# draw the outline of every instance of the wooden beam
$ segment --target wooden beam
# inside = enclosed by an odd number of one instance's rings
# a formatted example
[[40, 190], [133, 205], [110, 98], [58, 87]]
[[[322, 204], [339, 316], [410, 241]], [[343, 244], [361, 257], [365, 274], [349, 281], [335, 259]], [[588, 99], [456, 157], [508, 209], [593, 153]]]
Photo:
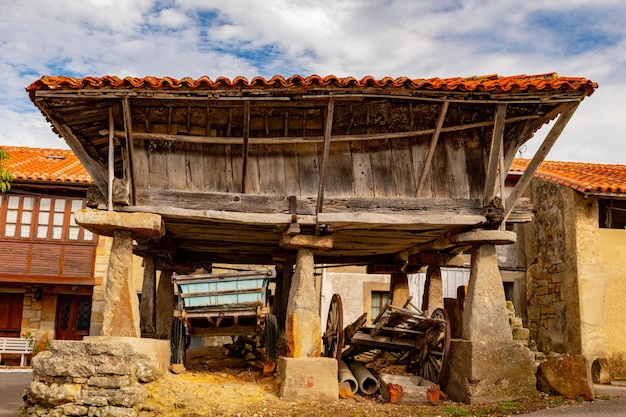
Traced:
[[125, 133], [127, 152], [127, 169], [126, 178], [130, 186], [130, 204], [135, 204], [135, 183], [133, 179], [134, 177], [134, 167], [133, 163], [134, 159], [134, 144], [131, 109], [130, 99], [127, 96], [122, 102]]
[[324, 187], [325, 183], [326, 169], [328, 162], [330, 151], [330, 140], [331, 140], [335, 101], [331, 98], [328, 102], [326, 114], [324, 134], [324, 141], [323, 154], [320, 169], [316, 212], [321, 214], [323, 207]]
[[64, 138], [67, 144], [90, 174], [94, 182], [103, 194], [107, 188], [107, 172], [105, 167], [101, 162], [94, 159], [88, 153], [83, 145], [66, 124], [62, 123], [55, 118], [51, 110], [47, 107], [46, 103], [39, 99], [36, 104], [43, 112], [62, 138]]
[[551, 129], [546, 136], [541, 146], [537, 151], [514, 188], [506, 200], [504, 211], [504, 216], [505, 220], [511, 212], [520, 197], [532, 179], [539, 166], [544, 160], [552, 147], [575, 112], [581, 102], [572, 102], [563, 111]]
[[492, 133], [491, 143], [484, 192], [484, 205], [490, 205], [497, 193], [498, 176], [502, 168], [501, 163], [501, 155], [503, 147], [503, 136], [505, 123], [504, 122], [506, 114], [507, 104], [497, 104], [494, 116], [494, 121], [495, 121]]
[[[176, 135], [156, 133], [142, 132], [134, 132], [134, 139], [141, 140], [152, 140], [175, 141], [190, 143], [225, 144], [242, 144], [244, 139], [241, 137], [226, 137], [204, 136], [187, 135], [177, 134]], [[360, 141], [410, 138], [415, 137], [432, 135], [437, 128], [412, 131], [346, 135], [333, 135], [330, 139], [331, 143], [337, 142]], [[255, 138], [249, 138], [249, 144], [287, 144], [310, 143], [322, 143], [326, 140], [324, 136], [312, 136], [308, 137], [300, 136], [291, 137], [285, 136], [283, 137]], [[443, 127], [441, 128], [440, 133], [445, 133], [491, 126], [494, 124], [494, 121], [486, 121]], [[521, 121], [538, 119], [539, 115], [529, 115], [510, 118], [505, 120], [505, 124], [515, 123]], [[99, 130], [100, 135], [104, 136], [108, 135], [108, 129]], [[116, 131], [115, 136], [124, 137], [124, 131]]]
[[424, 185], [425, 179], [429, 172], [432, 161], [436, 147], [443, 125], [449, 104], [446, 100], [442, 104], [442, 105], [437, 123], [432, 135], [426, 160], [423, 167], [419, 180], [416, 192], [416, 196], [420, 195]]
[[243, 121], [243, 141], [242, 156], [243, 160], [242, 169], [242, 181], [241, 188], [243, 194], [247, 191], [245, 185], [246, 183], [249, 147], [250, 108], [250, 102], [245, 100], [244, 104]]
[[[123, 96], [147, 98], [151, 99], [195, 101], [234, 102], [246, 100], [253, 101], [270, 101], [275, 103], [286, 102], [291, 106], [293, 101], [318, 100], [325, 100], [329, 97], [342, 101], [349, 100], [382, 99], [433, 102], [441, 102], [445, 101], [460, 103], [495, 104], [504, 102], [511, 104], [550, 104], [577, 101], [581, 100], [586, 94], [576, 90], [568, 92], [564, 91], [542, 93], [538, 92], [532, 95], [526, 93], [515, 95], [509, 93], [499, 94], [491, 94], [489, 99], [474, 97], [484, 97], [483, 93], [474, 94], [469, 92], [455, 92], [451, 91], [439, 92], [415, 92], [407, 89], [405, 94], [335, 93], [331, 91], [327, 94], [322, 94], [318, 91], [313, 95], [291, 93], [285, 96], [277, 96], [277, 89], [255, 89], [256, 97], [244, 97], [232, 95], [236, 93], [231, 89], [225, 90], [186, 90], [180, 91], [156, 92], [152, 89], [143, 90], [139, 89], [104, 88], [94, 92], [89, 92], [87, 96], [84, 90], [39, 90], [35, 92], [36, 97], [55, 98], [64, 98], [99, 99], [111, 97], [118, 99]], [[239, 94], [247, 94], [250, 90], [244, 89]]]
[[109, 134], [108, 147], [109, 145], [108, 154], [108, 190], [107, 205], [108, 211], [113, 211], [113, 198], [114, 176], [114, 126], [113, 111], [112, 107], [109, 107]]
[[410, 255], [408, 262], [409, 265], [418, 266], [428, 266], [451, 267], [464, 267], [467, 263], [464, 255], [460, 254], [452, 254], [441, 252], [423, 252]]
[[356, 212], [349, 213], [318, 213], [317, 218], [319, 224], [327, 224], [333, 229], [356, 229], [364, 227], [364, 225], [375, 226], [379, 228], [385, 226], [403, 230], [423, 230], [425, 225], [452, 226], [472, 226], [480, 224], [486, 221], [485, 215], [453, 215], [438, 213], [422, 213], [416, 214], [400, 213], [396, 214], [388, 213]]

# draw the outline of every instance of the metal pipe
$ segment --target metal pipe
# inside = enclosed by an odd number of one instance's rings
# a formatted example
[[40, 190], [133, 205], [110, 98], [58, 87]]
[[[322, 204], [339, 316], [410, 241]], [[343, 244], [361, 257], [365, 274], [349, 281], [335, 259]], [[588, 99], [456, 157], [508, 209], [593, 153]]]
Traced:
[[344, 361], [340, 361], [338, 371], [338, 378], [339, 382], [349, 382], [353, 395], [358, 391], [359, 385], [356, 379], [348, 366]]
[[366, 395], [370, 395], [375, 394], [379, 387], [379, 382], [363, 364], [357, 362], [353, 362], [348, 365], [359, 385], [359, 388], [362, 393]]

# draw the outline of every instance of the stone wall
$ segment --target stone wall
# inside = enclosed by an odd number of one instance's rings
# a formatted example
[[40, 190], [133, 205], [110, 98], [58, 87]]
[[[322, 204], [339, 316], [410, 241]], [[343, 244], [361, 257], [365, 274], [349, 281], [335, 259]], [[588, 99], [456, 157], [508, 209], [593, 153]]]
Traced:
[[581, 353], [580, 317], [577, 274], [576, 231], [576, 192], [571, 189], [549, 181], [534, 179], [529, 188], [535, 211], [535, 221], [520, 227], [519, 237], [524, 239], [524, 257], [527, 263], [527, 320], [532, 339], [536, 340], [538, 349], [544, 352]]
[[26, 398], [20, 416], [93, 416], [97, 417], [120, 416], [130, 417], [138, 415], [148, 395], [147, 389], [143, 384], [156, 380], [166, 372], [169, 361], [169, 342], [150, 339], [127, 338], [88, 337], [83, 341], [52, 341], [49, 350], [39, 353], [33, 360], [33, 381], [26, 391]]

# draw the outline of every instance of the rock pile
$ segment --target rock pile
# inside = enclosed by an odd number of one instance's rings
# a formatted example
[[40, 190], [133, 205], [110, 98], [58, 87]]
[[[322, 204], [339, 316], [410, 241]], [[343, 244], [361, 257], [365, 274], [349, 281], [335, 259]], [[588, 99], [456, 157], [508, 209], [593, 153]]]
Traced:
[[110, 417], [121, 416], [128, 417], [137, 416], [149, 393], [143, 384], [156, 380], [163, 374], [164, 368], [154, 357], [152, 352], [145, 354], [141, 353], [130, 344], [121, 342], [111, 338], [107, 343], [76, 341], [53, 341], [48, 350], [40, 353], [32, 360], [34, 380], [25, 391], [25, 403], [19, 417], [34, 416], [81, 416]]

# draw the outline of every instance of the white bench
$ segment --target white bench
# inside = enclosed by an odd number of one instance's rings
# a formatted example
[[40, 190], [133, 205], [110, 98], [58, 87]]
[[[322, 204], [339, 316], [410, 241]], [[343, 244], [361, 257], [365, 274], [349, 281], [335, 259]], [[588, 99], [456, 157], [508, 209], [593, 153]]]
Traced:
[[25, 366], [25, 355], [32, 354], [33, 349], [31, 345], [29, 340], [21, 338], [0, 337], [0, 361], [2, 353], [15, 354], [21, 354], [21, 359], [20, 366]]

